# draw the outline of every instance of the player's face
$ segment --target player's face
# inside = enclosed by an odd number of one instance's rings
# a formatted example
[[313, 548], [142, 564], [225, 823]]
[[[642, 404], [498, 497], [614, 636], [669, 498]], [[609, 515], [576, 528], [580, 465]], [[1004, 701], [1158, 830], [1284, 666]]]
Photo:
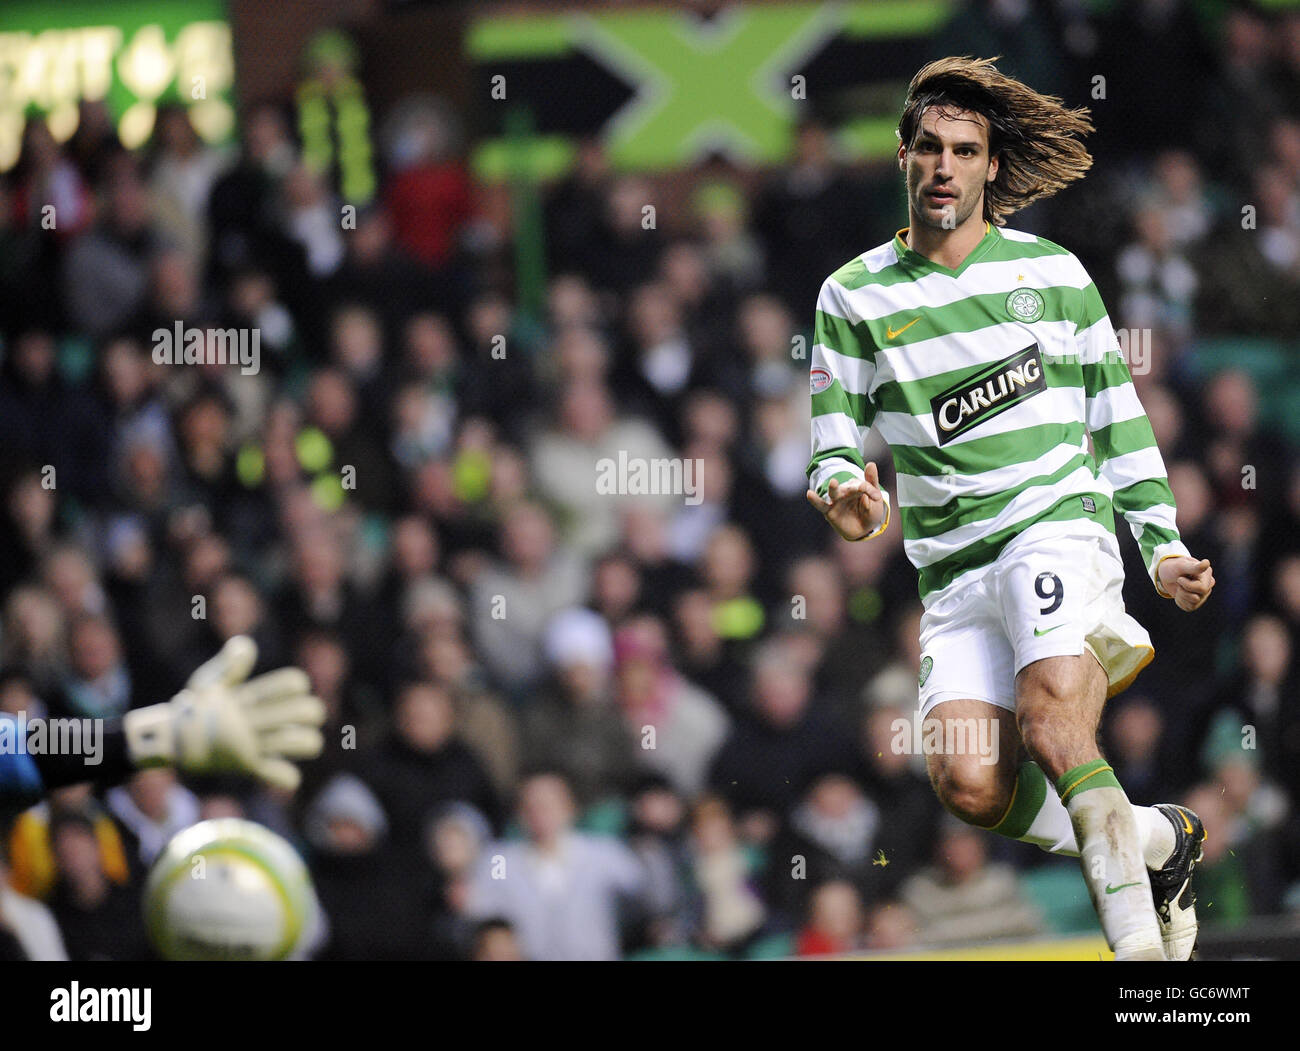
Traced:
[[998, 161], [989, 155], [987, 119], [969, 111], [932, 107], [924, 112], [911, 148], [899, 147], [900, 168], [905, 172], [911, 214], [914, 220], [934, 229], [957, 229], [969, 220], [981, 222], [984, 186], [996, 177]]

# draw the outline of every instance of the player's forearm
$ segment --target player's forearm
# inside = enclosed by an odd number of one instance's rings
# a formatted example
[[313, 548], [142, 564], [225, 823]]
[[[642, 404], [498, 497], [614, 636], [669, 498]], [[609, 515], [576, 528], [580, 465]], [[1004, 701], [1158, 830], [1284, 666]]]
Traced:
[[104, 786], [120, 783], [134, 771], [134, 765], [130, 759], [121, 727], [117, 724], [101, 725], [92, 749], [88, 746], [74, 751], [62, 749], [54, 750], [33, 736], [36, 726], [7, 719], [0, 733], [5, 746], [0, 749], [0, 795], [10, 801], [35, 802], [51, 789], [89, 781]]
[[1176, 522], [1176, 503], [1157, 453], [1153, 459], [1153, 467], [1158, 464], [1161, 475], [1132, 481], [1125, 477], [1111, 476], [1112, 485], [1128, 481], [1122, 488], [1116, 487], [1113, 499], [1114, 510], [1123, 516], [1138, 544], [1141, 556], [1150, 578], [1159, 591], [1157, 572], [1160, 562], [1167, 558], [1190, 554], [1182, 541]]
[[[1138, 543], [1149, 577], [1158, 589], [1157, 568], [1162, 559], [1188, 553], [1180, 538], [1176, 522], [1176, 502], [1168, 480], [1166, 468], [1149, 421], [1137, 400], [1130, 381], [1117, 388], [1107, 388], [1090, 400], [1089, 428], [1099, 466], [1098, 473], [1112, 486], [1114, 510], [1123, 516]], [[1114, 395], [1108, 402], [1102, 395]]]
[[101, 786], [110, 786], [122, 782], [134, 772], [136, 768], [130, 757], [124, 732], [120, 723], [104, 725], [94, 764], [89, 764], [85, 755], [40, 755], [33, 758], [46, 790], [89, 781]]

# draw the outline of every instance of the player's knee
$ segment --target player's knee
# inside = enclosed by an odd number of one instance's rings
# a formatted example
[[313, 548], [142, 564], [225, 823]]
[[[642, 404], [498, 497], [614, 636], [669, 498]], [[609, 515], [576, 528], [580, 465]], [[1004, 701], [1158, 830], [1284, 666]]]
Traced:
[[940, 800], [949, 811], [967, 823], [987, 828], [996, 824], [1005, 812], [1010, 799], [1007, 786], [1001, 784], [995, 768], [969, 761], [971, 757], [931, 755], [927, 759], [931, 781]]

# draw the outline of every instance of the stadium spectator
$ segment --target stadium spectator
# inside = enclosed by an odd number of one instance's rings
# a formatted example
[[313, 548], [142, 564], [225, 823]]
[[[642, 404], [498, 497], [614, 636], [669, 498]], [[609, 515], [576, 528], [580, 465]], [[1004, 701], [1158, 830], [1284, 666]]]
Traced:
[[617, 632], [613, 641], [617, 702], [626, 731], [635, 742], [642, 765], [667, 778], [676, 790], [691, 798], [705, 787], [709, 766], [728, 732], [730, 720], [718, 702], [677, 673], [671, 663], [666, 630], [662, 622], [650, 615], [635, 618]]
[[1169, 737], [1161, 710], [1147, 698], [1139, 694], [1125, 698], [1112, 709], [1110, 722], [1102, 731], [1107, 745], [1106, 753], [1115, 772], [1136, 798], [1151, 799], [1172, 798], [1176, 793], [1177, 779], [1171, 772], [1172, 758], [1168, 751]]
[[581, 810], [618, 799], [627, 793], [638, 762], [638, 742], [618, 711], [613, 685], [614, 647], [609, 627], [597, 613], [578, 608], [560, 611], [547, 627], [543, 645], [550, 674], [549, 683], [537, 701], [523, 715], [524, 764], [531, 767], [563, 771]]
[[119, 824], [133, 881], [140, 878], [175, 833], [194, 824], [200, 819], [198, 799], [194, 792], [180, 783], [174, 770], [159, 767], [138, 772], [126, 783], [110, 789], [105, 796], [107, 807]]
[[471, 914], [483, 918], [503, 916], [515, 930], [525, 957], [540, 960], [615, 960], [621, 955], [618, 915], [619, 898], [643, 894], [645, 875], [636, 857], [620, 842], [575, 831], [573, 797], [564, 777], [555, 773], [538, 773], [526, 779], [521, 786], [518, 816], [527, 837], [523, 842], [500, 842], [486, 848], [473, 882]]
[[1014, 869], [1003, 863], [989, 863], [986, 856], [987, 844], [975, 829], [948, 818], [940, 831], [933, 864], [909, 878], [901, 888], [901, 897], [917, 918], [920, 939], [926, 946], [1036, 935], [1045, 930], [1042, 916], [1021, 894]]
[[864, 928], [863, 908], [854, 884], [845, 880], [830, 880], [814, 887], [810, 896], [807, 923], [800, 931], [795, 951], [800, 957], [841, 954], [859, 948], [863, 942]]
[[726, 954], [741, 955], [762, 931], [767, 918], [767, 909], [756, 887], [756, 860], [740, 840], [739, 833], [727, 804], [721, 798], [705, 795], [696, 802], [691, 823], [691, 867], [694, 895], [693, 940], [701, 947]]
[[525, 959], [512, 925], [505, 920], [490, 919], [482, 921], [476, 928], [472, 960], [487, 962], [517, 962]]
[[620, 464], [635, 465], [648, 474], [658, 462], [667, 462], [672, 451], [653, 427], [638, 419], [617, 420], [611, 392], [599, 381], [575, 381], [561, 391], [557, 427], [538, 436], [530, 467], [540, 497], [558, 508], [568, 524], [563, 531], [565, 542], [588, 558], [613, 545], [617, 541], [620, 510], [631, 501], [668, 511], [682, 499], [682, 495], [670, 492], [655, 493], [648, 500], [644, 489], [634, 489], [622, 478]]
[[140, 960], [148, 957], [138, 888], [124, 886], [105, 873], [96, 824], [89, 816], [73, 811], [62, 811], [51, 818], [49, 834], [59, 876], [49, 901], [50, 909], [60, 928], [69, 959], [73, 961], [106, 960]]
[[1218, 747], [1224, 733], [1258, 758], [1262, 775], [1295, 791], [1300, 744], [1300, 705], [1297, 701], [1297, 668], [1294, 651], [1295, 640], [1278, 618], [1262, 613], [1251, 618], [1244, 629], [1238, 670], [1221, 682], [1206, 705], [1189, 719], [1190, 736], [1187, 745], [1191, 755], [1203, 755], [1206, 748]]
[[924, 769], [923, 758], [902, 747], [899, 735], [900, 725], [912, 723], [915, 702], [904, 708], [873, 708], [862, 719], [859, 781], [864, 787], [867, 798], [879, 808], [880, 821], [875, 843], [870, 882], [863, 889], [864, 900], [870, 905], [884, 895], [894, 896], [903, 880], [924, 866], [932, 853], [942, 809], [931, 788]]
[[9, 960], [50, 961], [69, 960], [55, 917], [46, 906], [13, 890], [9, 884], [4, 848], [0, 843], [0, 957]]
[[144, 307], [148, 290], [150, 262], [163, 243], [152, 222], [146, 186], [132, 166], [122, 166], [112, 177], [107, 189], [106, 206], [92, 229], [71, 243], [63, 265], [63, 293], [72, 325], [95, 338], [106, 336], [132, 322], [137, 312]]
[[764, 644], [756, 654], [751, 679], [751, 710], [736, 722], [714, 760], [709, 773], [709, 785], [727, 799], [743, 824], [757, 830], [761, 839], [771, 838], [781, 821], [797, 804], [799, 790], [822, 774], [853, 769], [854, 761], [850, 735], [812, 699], [807, 665], [799, 664], [790, 638], [779, 637]]
[[902, 901], [893, 900], [879, 903], [867, 910], [865, 924], [866, 930], [864, 948], [876, 951], [889, 951], [909, 948], [914, 944], [917, 932], [915, 917]]
[[422, 886], [391, 867], [384, 848], [389, 829], [385, 811], [373, 793], [355, 776], [341, 773], [328, 782], [307, 808], [303, 828], [312, 851], [314, 884], [326, 919], [328, 941], [316, 958], [326, 960], [423, 960], [441, 956], [433, 939], [435, 902], [432, 879]]
[[557, 546], [552, 519], [539, 504], [518, 505], [501, 527], [501, 545], [505, 561], [481, 571], [470, 588], [470, 607], [475, 643], [485, 657], [491, 678], [519, 702], [540, 682], [544, 667], [541, 650], [542, 636], [549, 618], [563, 608], [581, 603], [588, 583], [586, 563], [574, 550]]
[[811, 784], [790, 816], [785, 828], [771, 844], [766, 900], [783, 914], [784, 921], [794, 927], [811, 907], [815, 912], [817, 905], [811, 900], [820, 885], [837, 880], [850, 886], [859, 905], [868, 895], [875, 896], [873, 855], [877, 847], [881, 825], [881, 810], [850, 778], [842, 774], [827, 774]]
[[631, 792], [626, 836], [628, 844], [641, 862], [646, 874], [646, 886], [642, 900], [642, 930], [628, 937], [631, 943], [648, 948], [661, 948], [685, 944], [688, 939], [692, 890], [688, 881], [691, 859], [687, 835], [687, 810], [685, 798], [674, 790], [670, 782], [659, 775], [649, 774], [642, 778]]
[[361, 778], [377, 797], [391, 825], [391, 853], [395, 862], [412, 873], [423, 869], [423, 838], [428, 821], [440, 805], [452, 802], [470, 802], [494, 824], [500, 820], [499, 804], [491, 780], [471, 750], [455, 737], [455, 708], [447, 689], [425, 682], [414, 682], [401, 687], [394, 702], [390, 733], [357, 764]]

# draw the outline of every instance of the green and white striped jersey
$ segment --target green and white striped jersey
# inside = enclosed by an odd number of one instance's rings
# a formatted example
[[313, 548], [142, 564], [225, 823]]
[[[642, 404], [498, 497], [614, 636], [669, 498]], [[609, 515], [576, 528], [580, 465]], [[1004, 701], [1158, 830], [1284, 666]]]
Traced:
[[1116, 553], [1114, 510], [1124, 514], [1153, 580], [1159, 560], [1187, 552], [1177, 533], [1174, 501], [1160, 454], [1096, 287], [1075, 255], [1036, 235], [986, 225], [986, 234], [957, 270], [942, 267], [908, 248], [900, 235], [842, 266], [824, 282], [818, 300], [811, 362], [812, 432], [811, 486], [824, 496], [830, 481], [862, 477], [864, 439], [873, 424], [892, 450], [897, 476], [896, 504], [907, 556], [920, 573], [920, 594], [927, 605], [948, 587], [988, 568], [1008, 542], [1030, 528], [1105, 537]]

